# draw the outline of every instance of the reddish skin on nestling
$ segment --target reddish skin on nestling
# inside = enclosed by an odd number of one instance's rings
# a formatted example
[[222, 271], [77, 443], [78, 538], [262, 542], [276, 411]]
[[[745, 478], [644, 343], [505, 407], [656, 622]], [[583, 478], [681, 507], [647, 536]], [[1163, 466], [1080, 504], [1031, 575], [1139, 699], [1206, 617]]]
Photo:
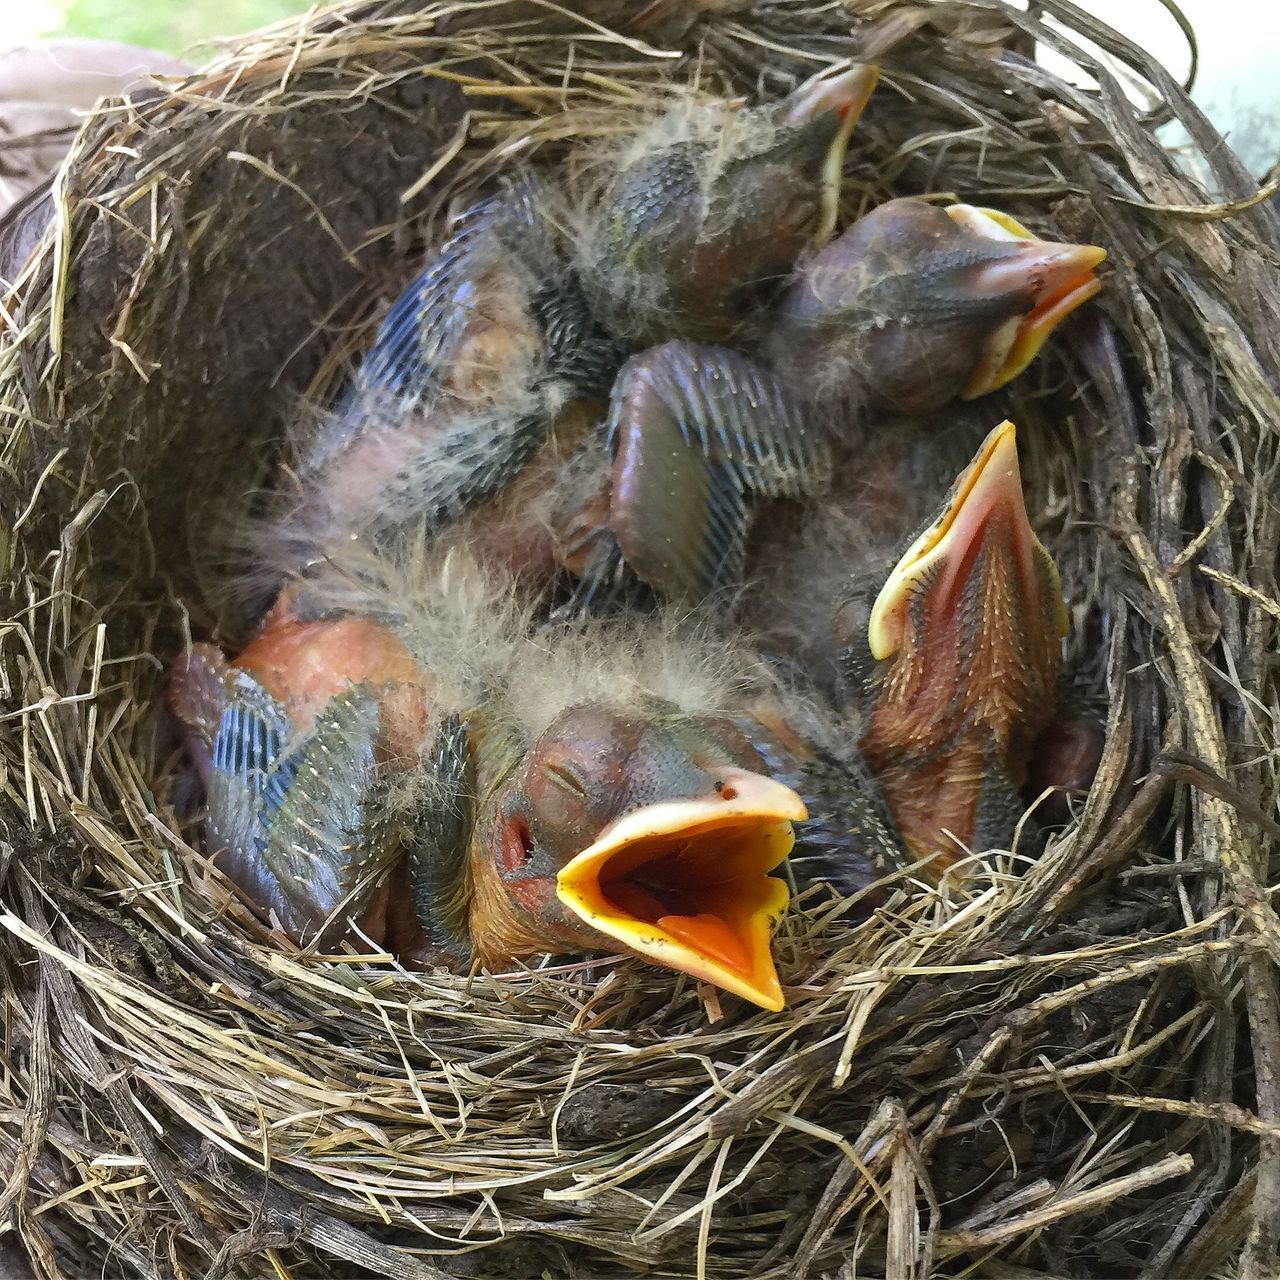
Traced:
[[384, 760], [413, 759], [427, 727], [430, 682], [399, 639], [391, 631], [367, 619], [351, 616], [307, 622], [285, 616], [264, 628], [233, 662], [250, 674], [285, 708], [297, 732], [308, 730], [327, 703], [352, 685], [366, 683], [383, 689], [380, 752]]

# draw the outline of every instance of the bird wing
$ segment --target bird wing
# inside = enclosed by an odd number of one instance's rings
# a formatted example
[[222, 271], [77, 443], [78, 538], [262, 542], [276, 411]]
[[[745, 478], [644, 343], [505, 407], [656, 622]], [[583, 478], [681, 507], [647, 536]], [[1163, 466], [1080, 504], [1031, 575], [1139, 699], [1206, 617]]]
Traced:
[[260, 852], [265, 836], [260, 804], [268, 781], [278, 762], [282, 742], [291, 730], [284, 709], [250, 674], [227, 667], [225, 691], [212, 745], [207, 803], [206, 844], [211, 850], [226, 849], [233, 878], [242, 882], [237, 864], [253, 859]]
[[1034, 815], [1028, 813], [1028, 806], [999, 752], [993, 746], [988, 748], [978, 794], [971, 845], [974, 851], [982, 852], [994, 849], [1013, 849], [1016, 844], [1021, 854], [1033, 856], [1042, 849], [1044, 834]]
[[301, 936], [313, 934], [341, 914], [343, 918], [359, 916], [386, 868], [402, 850], [398, 820], [392, 814], [376, 771], [374, 748], [380, 727], [379, 696], [370, 685], [360, 683], [333, 698], [318, 717], [311, 732], [282, 754], [265, 780], [258, 810], [264, 833], [260, 847], [263, 865], [292, 903], [291, 919], [281, 918], [287, 929]]
[[[436, 529], [500, 492], [528, 463], [548, 438], [566, 401], [580, 396], [604, 397], [624, 356], [623, 349], [597, 326], [578, 279], [564, 255], [547, 205], [555, 206], [551, 191], [532, 181], [477, 204], [391, 308], [358, 372], [301, 466], [304, 477], [322, 468], [333, 468], [321, 481], [342, 489], [345, 463], [358, 467], [361, 448], [374, 466], [386, 467], [385, 456], [397, 459], [363, 525], [384, 530], [420, 520]], [[488, 389], [463, 393], [449, 381], [474, 363]], [[513, 345], [501, 355], [486, 349], [486, 335], [507, 335]], [[466, 353], [479, 333], [479, 355]]]
[[298, 937], [313, 935], [340, 909], [345, 915], [359, 915], [378, 879], [401, 846], [375, 775], [374, 748], [380, 721], [377, 695], [366, 685], [355, 686], [330, 701], [308, 734], [289, 746], [292, 726], [281, 705], [249, 674], [236, 671], [212, 748], [206, 839], [222, 867], [260, 909], [274, 914], [286, 931]]
[[843, 755], [839, 758], [822, 754], [799, 771], [796, 787], [809, 809], [810, 820], [797, 831], [797, 845], [788, 861], [800, 886], [825, 882], [843, 896], [852, 896], [911, 860], [895, 828], [875, 777], [858, 754]]
[[466, 859], [475, 819], [476, 777], [466, 726], [458, 715], [450, 715], [439, 729], [432, 749], [424, 764], [431, 772], [432, 794], [414, 827], [408, 855], [410, 886], [417, 915], [433, 947], [448, 952], [467, 946], [465, 885]]
[[614, 462], [611, 523], [623, 556], [636, 573], [663, 595], [696, 599], [741, 577], [754, 499], [799, 495], [817, 489], [829, 472], [830, 458], [825, 436], [811, 427], [796, 400], [772, 373], [741, 352], [676, 341], [640, 355], [623, 366], [612, 395], [609, 435]]
[[626, 563], [613, 530], [605, 525], [591, 531], [589, 554], [581, 573], [565, 601], [552, 610], [546, 624], [553, 628], [577, 619], [626, 611], [650, 613], [656, 604], [653, 591]]
[[337, 406], [339, 417], [356, 425], [376, 406], [393, 401], [400, 412], [427, 407], [441, 390], [451, 362], [474, 311], [478, 279], [486, 265], [502, 248], [498, 233], [505, 217], [503, 202], [495, 197], [477, 203], [463, 215], [456, 231], [438, 249], [432, 259], [392, 305], [351, 384]]
[[484, 410], [452, 416], [436, 429], [406, 448], [399, 470], [382, 488], [377, 506], [370, 510], [363, 528], [375, 532], [392, 532], [407, 525], [433, 533], [499, 493], [533, 459], [547, 439], [553, 418], [540, 404], [530, 412], [510, 415], [500, 410]]

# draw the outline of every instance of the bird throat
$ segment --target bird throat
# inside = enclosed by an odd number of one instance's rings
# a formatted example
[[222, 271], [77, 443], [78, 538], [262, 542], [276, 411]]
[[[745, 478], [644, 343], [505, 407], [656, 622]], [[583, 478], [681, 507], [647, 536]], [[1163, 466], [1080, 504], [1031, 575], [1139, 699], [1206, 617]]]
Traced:
[[926, 868], [932, 876], [940, 876], [948, 867], [971, 851], [986, 773], [990, 766], [990, 754], [977, 734], [970, 734], [950, 753], [921, 761], [876, 765], [881, 790], [899, 834], [914, 857], [931, 859]]
[[495, 860], [473, 844], [473, 856], [469, 859], [468, 888], [473, 956], [479, 964], [493, 971], [500, 970], [514, 960], [546, 954], [558, 945], [568, 950], [596, 945], [598, 940], [594, 934], [569, 922], [559, 924], [560, 911], [553, 878], [540, 878], [514, 883], [502, 878]]

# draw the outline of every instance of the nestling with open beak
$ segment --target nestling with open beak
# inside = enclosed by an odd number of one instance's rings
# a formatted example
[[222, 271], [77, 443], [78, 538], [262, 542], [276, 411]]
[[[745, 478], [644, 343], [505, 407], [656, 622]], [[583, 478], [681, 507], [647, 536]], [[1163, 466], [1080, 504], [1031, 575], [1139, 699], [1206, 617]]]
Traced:
[[[839, 769], [818, 761], [801, 771], [799, 785], [812, 814], [828, 813], [827, 833], [815, 840], [806, 825], [790, 864], [798, 879], [825, 881], [846, 895], [865, 887], [869, 871], [928, 860], [924, 870], [937, 876], [963, 852], [1010, 848], [1021, 823], [1020, 849], [1035, 848], [1041, 826], [1066, 814], [1041, 800], [1046, 787], [1077, 795], [1088, 788], [1102, 751], [1099, 725], [1060, 696], [1058, 673], [1066, 610], [1055, 568], [1030, 526], [1020, 479], [1014, 427], [1006, 421], [982, 438], [975, 413], [929, 434], [894, 434], [841, 473], [822, 502], [777, 507], [762, 518], [750, 544], [753, 577], [733, 605], [733, 619], [780, 670], [811, 685], [819, 702], [838, 711], [799, 735], [802, 759], [816, 742]], [[945, 488], [946, 498], [930, 510], [927, 497]], [[789, 709], [789, 729], [801, 723]]]
[[[823, 491], [839, 463], [867, 445], [869, 413], [921, 414], [998, 389], [1026, 368], [1055, 326], [1102, 287], [1093, 272], [1106, 255], [1100, 248], [1039, 241], [1006, 214], [964, 205], [942, 209], [913, 198], [885, 203], [859, 221], [800, 268], [769, 318], [759, 358], [725, 348], [674, 341], [631, 358], [614, 385], [611, 410], [612, 480], [608, 521], [617, 543], [617, 558], [664, 597], [695, 599], [742, 577], [750, 524], [761, 500]], [[596, 572], [618, 572], [616, 562]]]
[[456, 537], [538, 581], [585, 561], [607, 503], [609, 477], [603, 451], [605, 405], [616, 370], [662, 315], [662, 332], [724, 337], [747, 322], [803, 252], [831, 235], [845, 146], [878, 75], [873, 67], [841, 67], [820, 73], [779, 104], [750, 110], [704, 109], [671, 116], [642, 136], [622, 163], [621, 172], [595, 195], [575, 202], [550, 180], [538, 180], [474, 207], [389, 313], [351, 388], [304, 451], [295, 492], [272, 535], [299, 568], [315, 545], [364, 535], [378, 542], [441, 528], [473, 513]]
[[312, 600], [325, 596], [330, 614], [305, 621], [282, 607], [233, 663], [209, 645], [197, 645], [173, 671], [169, 703], [187, 729], [207, 783], [206, 844], [251, 902], [297, 939], [332, 945], [355, 923], [370, 941], [412, 960], [504, 966], [529, 956], [622, 947], [775, 1010], [783, 1000], [770, 950], [770, 927], [787, 903], [785, 881], [769, 874], [786, 858], [806, 807], [794, 791], [764, 774], [762, 760], [728, 710], [741, 700], [740, 675], [751, 666], [727, 644], [676, 633], [657, 619], [591, 624], [530, 638], [530, 620], [510, 586], [453, 557], [443, 565], [400, 565], [353, 550], [351, 560], [312, 583]]
[[[844, 471], [824, 502], [772, 511], [762, 520], [751, 547], [755, 576], [735, 604], [734, 616], [756, 646], [787, 671], [800, 673], [841, 716], [824, 731], [827, 753], [841, 758], [837, 797], [846, 798], [860, 766], [869, 782], [837, 810], [845, 836], [816, 842], [804, 832], [791, 864], [798, 877], [826, 881], [846, 894], [863, 887], [869, 868], [928, 860], [924, 870], [938, 876], [963, 853], [1009, 848], [1034, 849], [1044, 826], [1066, 819], [1065, 795], [1087, 791], [1102, 753], [1101, 727], [1060, 688], [1059, 663], [1067, 612], [1056, 570], [1030, 525], [1021, 485], [1014, 427], [1006, 421], [987, 434], [940, 504], [925, 517], [924, 495], [938, 492], [973, 448], [979, 422], [961, 420], [931, 434], [885, 438], [856, 471]], [[812, 815], [823, 808], [810, 781], [804, 792]]]
[[859, 748], [877, 779], [895, 828], [914, 859], [931, 858], [929, 870], [936, 875], [967, 852], [1010, 847], [1027, 802], [1023, 789], [1041, 737], [1054, 721], [1061, 642], [1068, 620], [1057, 569], [1030, 526], [1021, 484], [1014, 425], [1005, 421], [990, 433], [936, 514], [910, 543], [877, 594], [869, 616], [856, 605], [836, 616], [851, 661], [862, 728]]

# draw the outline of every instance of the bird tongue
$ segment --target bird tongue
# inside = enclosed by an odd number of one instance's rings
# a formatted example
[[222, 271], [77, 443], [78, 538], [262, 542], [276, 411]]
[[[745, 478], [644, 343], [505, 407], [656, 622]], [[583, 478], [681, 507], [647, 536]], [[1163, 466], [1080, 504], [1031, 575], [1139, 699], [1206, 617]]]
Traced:
[[668, 915], [660, 917], [655, 923], [675, 939], [741, 973], [747, 974], [751, 967], [750, 955], [742, 942], [719, 916], [705, 912], [692, 915]]
[[633, 879], [626, 881], [616, 881], [609, 886], [608, 897], [620, 907], [640, 920], [650, 920], [676, 940], [744, 974], [749, 973], [751, 962], [747, 948], [721, 916], [710, 912], [680, 911], [680, 907], [694, 907], [692, 894], [675, 892], [668, 886], [648, 886]]

